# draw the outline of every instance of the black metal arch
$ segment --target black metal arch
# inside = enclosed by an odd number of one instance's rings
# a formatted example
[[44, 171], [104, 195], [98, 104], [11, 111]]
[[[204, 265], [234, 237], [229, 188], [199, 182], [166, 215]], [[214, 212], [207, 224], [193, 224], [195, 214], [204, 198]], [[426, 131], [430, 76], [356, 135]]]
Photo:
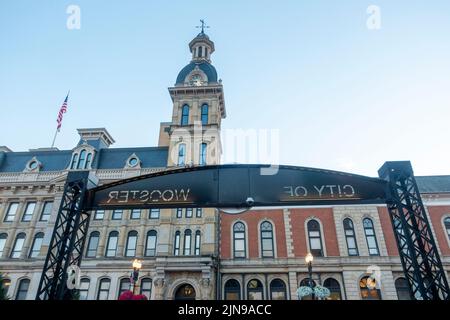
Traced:
[[328, 170], [302, 167], [258, 165], [221, 165], [173, 169], [127, 179], [96, 187], [88, 171], [69, 172], [39, 286], [36, 299], [65, 299], [70, 291], [67, 286], [67, 271], [70, 266], [80, 266], [89, 222], [89, 211], [96, 209], [137, 208], [211, 207], [222, 208], [246, 208], [256, 206], [286, 206], [336, 204], [368, 204], [387, 203], [405, 276], [408, 280], [412, 296], [417, 299], [450, 299], [450, 291], [446, 277], [413, 173], [410, 161], [402, 162], [386, 162], [379, 171], [381, 179]]

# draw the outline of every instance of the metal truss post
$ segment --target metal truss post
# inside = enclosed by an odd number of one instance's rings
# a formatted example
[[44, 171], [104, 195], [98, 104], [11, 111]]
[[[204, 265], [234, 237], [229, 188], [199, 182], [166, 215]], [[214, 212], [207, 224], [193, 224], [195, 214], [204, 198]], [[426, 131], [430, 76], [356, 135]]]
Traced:
[[92, 185], [97, 183], [89, 175], [89, 171], [75, 171], [68, 173], [67, 180], [65, 185], [63, 194], [46, 258], [37, 293], [36, 300], [57, 300], [70, 299], [70, 291], [67, 285], [69, 266], [80, 266], [90, 218], [90, 214], [84, 210], [86, 190]]
[[410, 288], [410, 292], [413, 299], [422, 300], [450, 300], [450, 290], [427, 216], [414, 176], [410, 161], [397, 161], [395, 162], [386, 162], [378, 171], [379, 177], [387, 181], [386, 202], [393, 228], [403, 269]]

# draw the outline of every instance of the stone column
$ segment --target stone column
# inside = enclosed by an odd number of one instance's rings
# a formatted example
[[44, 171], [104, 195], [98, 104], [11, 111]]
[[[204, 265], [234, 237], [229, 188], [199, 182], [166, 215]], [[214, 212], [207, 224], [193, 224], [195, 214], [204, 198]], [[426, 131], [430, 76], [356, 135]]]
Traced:
[[[109, 235], [107, 226], [106, 225], [100, 230], [100, 234], [99, 243], [98, 245], [96, 257], [99, 258], [105, 255], [105, 248], [107, 241]], [[88, 246], [88, 241], [87, 244]]]
[[119, 229], [119, 235], [117, 251], [116, 257], [123, 257], [124, 255], [124, 249], [126, 245], [127, 233], [126, 227], [125, 225], [121, 225]]
[[297, 292], [298, 286], [297, 273], [294, 271], [289, 271], [288, 275], [288, 279], [289, 283], [291, 300], [298, 300]]

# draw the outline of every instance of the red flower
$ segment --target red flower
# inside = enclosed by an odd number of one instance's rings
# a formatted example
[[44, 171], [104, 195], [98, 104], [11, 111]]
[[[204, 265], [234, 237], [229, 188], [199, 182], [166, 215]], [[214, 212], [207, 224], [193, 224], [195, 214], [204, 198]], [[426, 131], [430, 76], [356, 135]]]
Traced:
[[132, 300], [133, 296], [134, 296], [132, 292], [133, 291], [128, 290], [124, 292], [120, 295], [118, 300]]

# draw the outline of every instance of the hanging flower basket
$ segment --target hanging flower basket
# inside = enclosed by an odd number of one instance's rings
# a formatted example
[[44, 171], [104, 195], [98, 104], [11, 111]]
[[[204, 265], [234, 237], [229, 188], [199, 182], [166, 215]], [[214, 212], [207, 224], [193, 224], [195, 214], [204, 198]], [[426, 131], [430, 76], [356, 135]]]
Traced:
[[329, 289], [325, 287], [318, 285], [314, 288], [314, 293], [317, 298], [324, 299], [329, 297], [331, 293]]
[[118, 300], [148, 300], [146, 296], [142, 294], [136, 295], [133, 294], [132, 291], [128, 290], [124, 292], [119, 296]]
[[298, 297], [303, 298], [303, 297], [311, 295], [313, 293], [313, 289], [311, 287], [307, 286], [301, 286], [297, 289], [297, 293]]

